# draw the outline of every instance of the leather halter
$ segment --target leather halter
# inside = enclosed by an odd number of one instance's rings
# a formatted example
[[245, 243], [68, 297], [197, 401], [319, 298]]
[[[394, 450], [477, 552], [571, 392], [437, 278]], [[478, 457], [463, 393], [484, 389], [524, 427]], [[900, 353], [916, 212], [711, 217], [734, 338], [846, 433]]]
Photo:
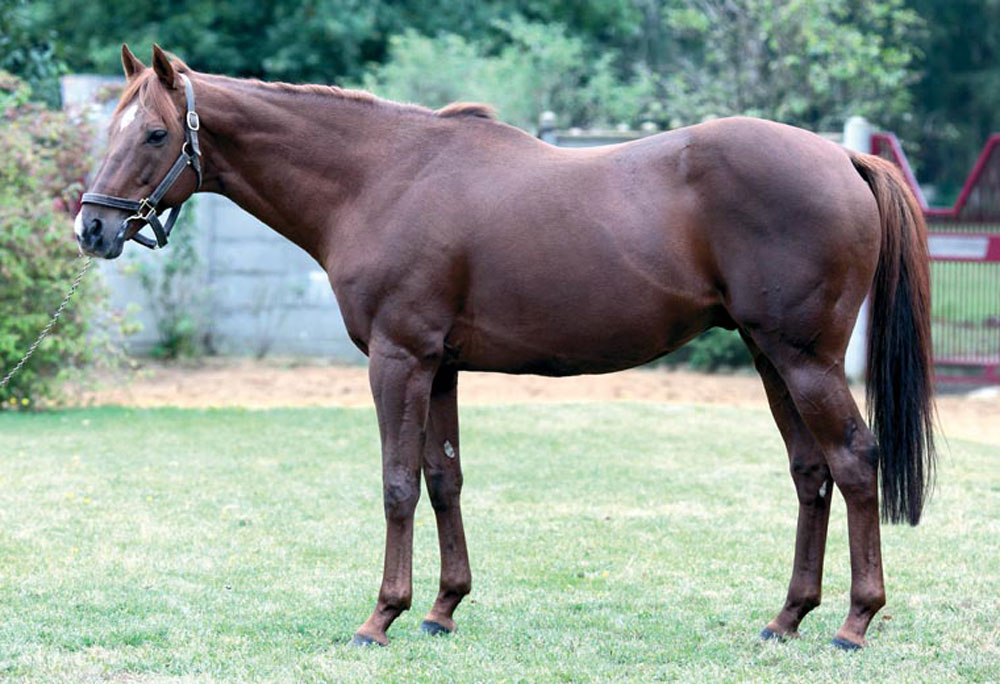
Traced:
[[178, 74], [185, 87], [186, 105], [186, 114], [184, 118], [185, 140], [179, 156], [163, 179], [150, 195], [137, 201], [98, 193], [83, 193], [81, 200], [81, 204], [93, 204], [136, 212], [122, 222], [119, 235], [124, 234], [132, 220], [141, 222], [140, 231], [145, 224], [149, 224], [155, 235], [155, 241], [137, 232], [129, 238], [150, 249], [161, 248], [167, 244], [169, 235], [180, 213], [181, 205], [173, 208], [165, 224], [161, 223], [157, 214], [157, 206], [187, 166], [192, 167], [198, 177], [196, 191], [201, 188], [202, 174], [200, 163], [201, 152], [198, 137], [200, 126], [200, 120], [195, 108], [195, 99], [192, 85], [186, 74]]

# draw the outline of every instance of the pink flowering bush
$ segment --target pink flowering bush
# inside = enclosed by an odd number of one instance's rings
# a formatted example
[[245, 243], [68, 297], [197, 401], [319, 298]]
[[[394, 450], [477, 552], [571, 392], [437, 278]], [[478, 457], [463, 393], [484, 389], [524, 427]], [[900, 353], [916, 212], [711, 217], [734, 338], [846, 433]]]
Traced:
[[[30, 89], [22, 80], [0, 70], [0, 378], [17, 363], [58, 306], [82, 264], [73, 237], [72, 221], [89, 163], [90, 138], [85, 127], [70, 120], [65, 114], [31, 101]], [[56, 397], [57, 380], [68, 370], [82, 366], [91, 356], [92, 340], [88, 339], [86, 322], [101, 300], [100, 286], [91, 273], [51, 334], [44, 341], [26, 367], [0, 393], [0, 404], [4, 409], [29, 407]]]

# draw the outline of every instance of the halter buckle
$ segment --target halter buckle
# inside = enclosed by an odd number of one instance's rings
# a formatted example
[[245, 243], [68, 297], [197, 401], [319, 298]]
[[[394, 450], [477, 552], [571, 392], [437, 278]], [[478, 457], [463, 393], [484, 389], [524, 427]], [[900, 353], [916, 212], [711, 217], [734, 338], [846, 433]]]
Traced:
[[188, 129], [192, 131], [196, 131], [200, 130], [200, 120], [199, 116], [197, 112], [193, 110], [187, 112], [186, 117], [186, 122]]
[[156, 206], [150, 202], [148, 198], [144, 198], [139, 201], [139, 206], [135, 214], [127, 219], [126, 218], [126, 223], [134, 220], [140, 220], [146, 223], [148, 223], [151, 216], [155, 216], [156, 212]]

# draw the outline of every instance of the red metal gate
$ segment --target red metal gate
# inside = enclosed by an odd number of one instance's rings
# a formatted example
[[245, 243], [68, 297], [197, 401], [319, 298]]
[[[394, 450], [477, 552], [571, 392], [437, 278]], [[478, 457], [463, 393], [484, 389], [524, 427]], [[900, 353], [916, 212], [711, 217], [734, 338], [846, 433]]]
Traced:
[[1000, 133], [991, 136], [968, 177], [957, 201], [952, 208], [933, 208], [928, 206], [898, 141], [892, 133], [875, 133], [871, 139], [871, 152], [895, 163], [901, 168], [923, 209], [928, 224], [932, 291], [932, 330], [937, 381], [950, 382], [1000, 383]]

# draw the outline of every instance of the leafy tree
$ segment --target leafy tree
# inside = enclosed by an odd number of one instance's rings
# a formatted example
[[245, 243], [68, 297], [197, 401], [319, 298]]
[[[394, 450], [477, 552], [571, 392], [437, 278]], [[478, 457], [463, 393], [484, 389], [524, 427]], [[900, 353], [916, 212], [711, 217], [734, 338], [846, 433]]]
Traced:
[[952, 204], [988, 135], [1000, 131], [1000, 30], [1000, 0], [909, 0], [908, 5], [926, 21], [926, 33], [916, 65], [922, 76], [911, 88], [914, 106], [913, 116], [901, 132], [906, 142], [916, 145], [920, 152], [911, 159], [918, 168], [921, 180], [934, 182], [939, 190], [937, 203]]
[[59, 101], [58, 77], [67, 71], [65, 64], [56, 55], [57, 33], [39, 20], [39, 7], [24, 0], [0, 0], [0, 69], [23, 79], [28, 86], [27, 93], [51, 106], [57, 105]]
[[496, 105], [502, 119], [529, 129], [533, 127], [540, 112], [549, 109], [559, 113], [567, 125], [606, 123], [637, 119], [652, 103], [652, 82], [646, 73], [639, 71], [630, 79], [624, 79], [616, 73], [610, 56], [592, 57], [584, 40], [569, 35], [563, 25], [535, 23], [516, 17], [509, 21], [497, 21], [495, 27], [504, 36], [494, 51], [489, 52], [455, 34], [443, 34], [432, 39], [410, 31], [391, 39], [388, 60], [383, 65], [373, 65], [362, 85], [388, 98], [439, 106], [458, 100], [482, 101]]
[[[60, 0], [36, 0], [30, 13], [32, 27], [44, 26], [60, 37], [58, 55], [75, 71], [114, 73], [119, 70], [118, 52], [121, 42], [127, 42], [140, 54], [147, 54], [154, 41], [184, 57], [195, 68], [237, 76], [262, 77], [299, 82], [333, 82], [360, 78], [367, 63], [384, 61], [391, 37], [412, 30], [428, 36], [448, 30], [474, 41], [489, 40], [495, 20], [512, 17], [518, 4], [546, 7], [546, 3], [501, 1], [441, 0], [232, 0], [223, 3], [206, 0], [178, 0], [168, 3], [137, 3], [130, 0], [105, 0], [89, 3], [71, 3]], [[602, 13], [583, 12], [590, 21], [599, 21]], [[567, 3], [562, 13], [573, 15]], [[547, 10], [543, 12], [548, 20], [553, 13]], [[0, 0], [7, 3], [21, 0]]]
[[119, 43], [128, 41], [141, 52], [154, 40], [183, 56], [195, 68], [235, 75], [295, 81], [364, 82], [385, 95], [437, 105], [451, 98], [493, 101], [508, 120], [530, 126], [541, 109], [554, 108], [566, 123], [637, 122], [651, 116], [665, 124], [695, 122], [709, 115], [749, 112], [811, 127], [836, 126], [847, 114], [862, 113], [885, 125], [895, 124], [906, 113], [920, 18], [900, 0], [611, 0], [371, 0], [231, 0], [225, 3], [197, 0], [151, 3], [111, 0], [85, 4], [38, 0], [29, 6], [17, 0], [0, 0], [21, 5], [20, 21], [37, 34], [43, 26], [60, 37], [53, 56], [77, 71], [117, 72]]
[[746, 114], [770, 118], [815, 129], [837, 127], [851, 114], [861, 114], [887, 126], [897, 121], [911, 108], [911, 98], [907, 87], [913, 79], [911, 68], [917, 50], [911, 40], [922, 25], [917, 14], [903, 6], [902, 0], [875, 2], [845, 2], [841, 0], [794, 0], [778, 3], [768, 0], [676, 0], [665, 7], [661, 18], [674, 41], [668, 57], [669, 68], [659, 75], [666, 114], [676, 122], [692, 123], [706, 116]]

